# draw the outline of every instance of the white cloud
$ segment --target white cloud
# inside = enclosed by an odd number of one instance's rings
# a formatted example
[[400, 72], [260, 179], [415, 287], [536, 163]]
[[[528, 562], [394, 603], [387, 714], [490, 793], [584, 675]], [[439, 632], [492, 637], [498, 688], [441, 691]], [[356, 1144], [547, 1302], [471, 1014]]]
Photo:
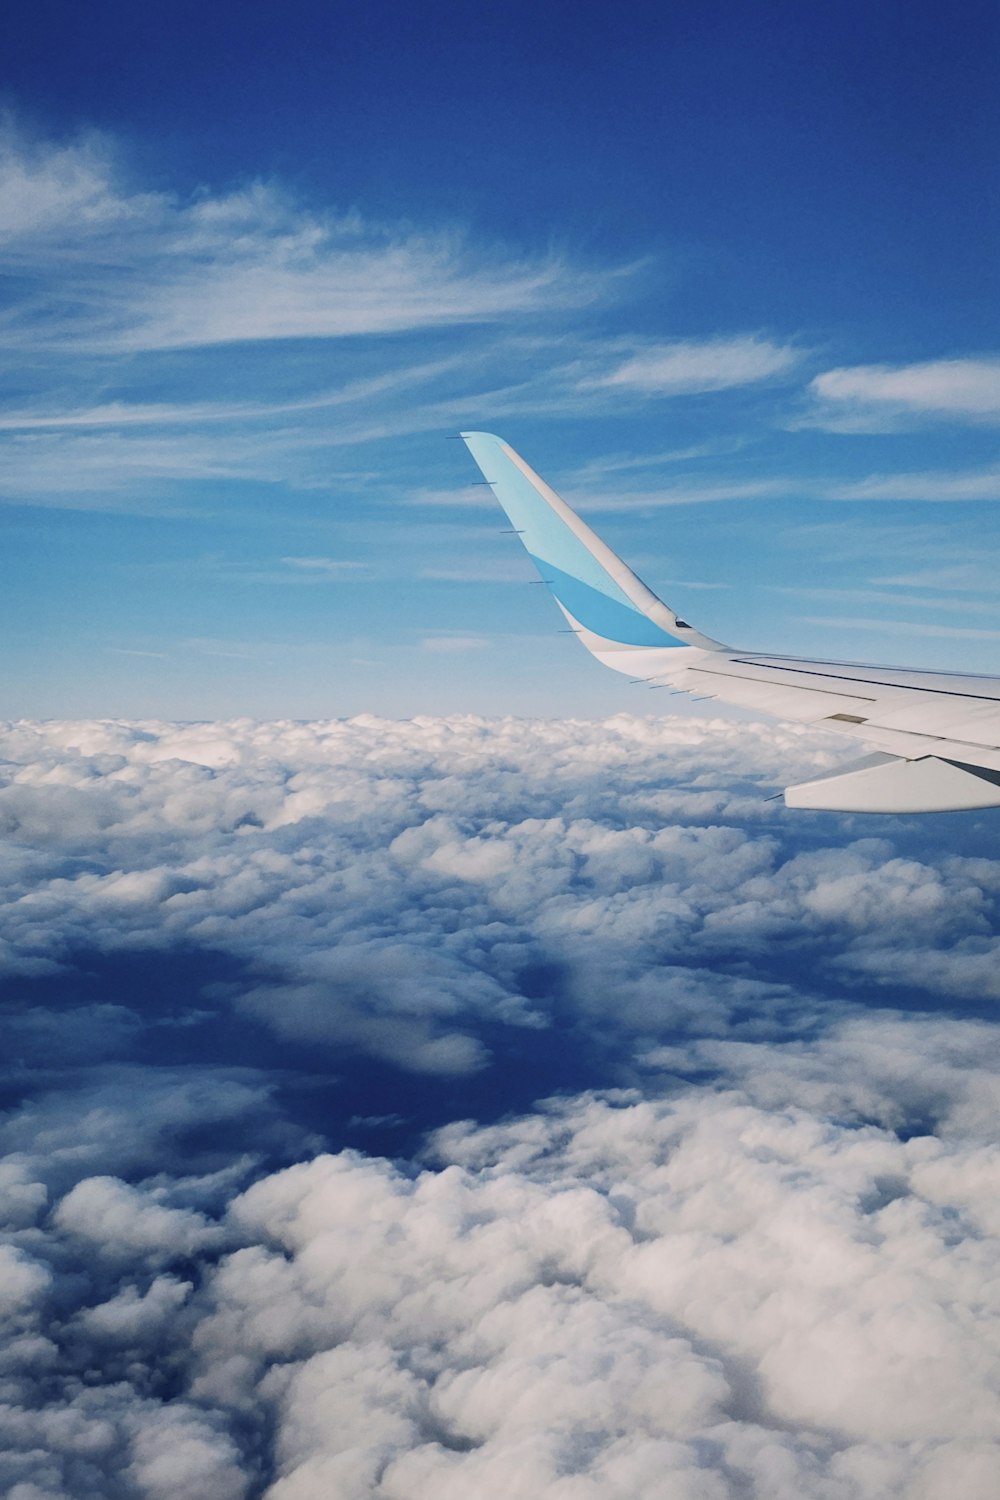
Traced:
[[218, 1370], [273, 1406], [278, 1423], [276, 1500], [305, 1500], [334, 1483], [344, 1495], [417, 1496], [513, 1492], [607, 1496], [674, 1494], [731, 1497], [930, 1495], [960, 1475], [980, 1500], [992, 1494], [985, 1456], [997, 1439], [995, 1389], [1000, 1371], [1000, 1310], [986, 1294], [995, 1233], [975, 1216], [997, 1152], [922, 1138], [904, 1142], [882, 1130], [836, 1126], [796, 1108], [761, 1109], [736, 1096], [688, 1095], [664, 1104], [582, 1098], [489, 1130], [457, 1124], [437, 1136], [446, 1168], [414, 1177], [361, 1158], [325, 1157], [260, 1182], [233, 1205], [232, 1214], [255, 1249], [239, 1251], [215, 1275], [199, 1335], [202, 1398], [219, 1398]]
[[2, 1226], [7, 1229], [19, 1228], [32, 1224], [46, 1204], [48, 1195], [44, 1184], [32, 1180], [27, 1163], [9, 1158], [0, 1162], [0, 1210]]
[[14, 1246], [0, 1245], [0, 1319], [5, 1319], [22, 1312], [23, 1308], [33, 1306], [48, 1288], [52, 1278], [48, 1269]]
[[[128, 1285], [107, 1301], [84, 1309], [78, 1316], [78, 1324], [88, 1337], [113, 1343], [146, 1344], [152, 1334], [161, 1332], [166, 1321], [176, 1316], [185, 1305], [193, 1289], [193, 1283], [169, 1275], [156, 1276], [146, 1291], [140, 1294], [135, 1285]], [[77, 1194], [86, 1182], [74, 1190]]]
[[151, 1500], [175, 1500], [179, 1493], [212, 1495], [213, 1500], [244, 1500], [249, 1477], [239, 1462], [240, 1456], [235, 1442], [196, 1409], [178, 1410], [162, 1407], [160, 1419], [140, 1426], [131, 1444], [131, 1459], [124, 1477], [131, 1481], [138, 1494]]
[[829, 627], [864, 630], [873, 636], [884, 635], [911, 637], [981, 640], [991, 640], [1000, 639], [1000, 630], [996, 629], [950, 625], [937, 620], [910, 621], [838, 616], [832, 617], [810, 616], [805, 618], [807, 623]]
[[147, 1258], [157, 1261], [170, 1261], [220, 1243], [220, 1229], [207, 1223], [203, 1215], [184, 1209], [170, 1207], [112, 1177], [89, 1177], [75, 1186], [59, 1205], [54, 1219], [59, 1228], [90, 1242], [100, 1254], [133, 1262]]
[[282, 563], [292, 568], [311, 574], [329, 575], [334, 577], [350, 572], [364, 569], [366, 564], [356, 560], [325, 557], [309, 556], [307, 557], [285, 557], [281, 559]]
[[8, 127], [0, 147], [0, 194], [9, 205], [2, 241], [7, 265], [49, 291], [43, 308], [33, 295], [7, 312], [6, 338], [16, 345], [126, 352], [285, 338], [340, 337], [493, 320], [520, 313], [589, 303], [603, 296], [609, 277], [572, 267], [558, 256], [532, 258], [473, 250], [458, 234], [366, 224], [358, 213], [319, 215], [294, 202], [275, 185], [260, 182], [224, 195], [205, 193], [185, 201], [169, 194], [136, 192], [126, 185], [109, 147], [97, 139], [64, 146], [30, 143]]
[[445, 582], [523, 583], [533, 581], [538, 575], [528, 558], [520, 554], [508, 559], [493, 559], [486, 561], [474, 561], [449, 567], [426, 567], [419, 570], [419, 577]]
[[[900, 865], [885, 842], [849, 841], [808, 859], [796, 847], [797, 824], [765, 798], [775, 787], [842, 760], [844, 747], [798, 729], [682, 719], [646, 720], [621, 716], [602, 725], [421, 719], [398, 725], [372, 718], [307, 725], [189, 725], [57, 724], [11, 728], [4, 742], [11, 769], [0, 791], [0, 819], [10, 835], [40, 852], [13, 882], [3, 916], [7, 969], [29, 970], [78, 948], [115, 952], [181, 944], [218, 948], [261, 970], [244, 985], [244, 1004], [282, 1031], [404, 1058], [412, 1041], [423, 1061], [467, 1067], [481, 1054], [476, 1017], [503, 1015], [511, 1025], [536, 1024], [537, 1015], [518, 990], [517, 967], [541, 950], [568, 967], [586, 994], [588, 971], [635, 943], [638, 962], [672, 963], [677, 944], [703, 962], [734, 944], [757, 956], [784, 933], [797, 944], [815, 941], [820, 972], [884, 933], [891, 912], [901, 947], [983, 932], [981, 880], [941, 864], [932, 845]], [[944, 946], [932, 985], [942, 984], [952, 958]], [[630, 988], [622, 973], [616, 982], [620, 1007]], [[455, 649], [455, 638], [430, 637], [435, 647]]]
[[980, 556], [973, 561], [950, 564], [944, 559], [940, 566], [920, 568], [905, 573], [876, 577], [871, 580], [874, 584], [889, 585], [899, 588], [931, 588], [935, 589], [978, 592], [992, 595], [995, 589], [996, 569], [991, 559]]
[[791, 490], [800, 490], [802, 486], [784, 479], [726, 480], [714, 482], [691, 481], [644, 491], [617, 491], [612, 495], [574, 492], [574, 503], [580, 510], [605, 512], [626, 511], [651, 511], [665, 506], [753, 500], [785, 495]]
[[[996, 420], [1000, 415], [1000, 359], [966, 357], [919, 362], [896, 366], [883, 364], [841, 367], [824, 372], [813, 379], [810, 390], [819, 401], [828, 404], [833, 422], [838, 421], [837, 410], [854, 411], [863, 419], [864, 412], [930, 416], [960, 420]], [[823, 425], [822, 410], [816, 419]]]
[[[9, 433], [0, 472], [0, 494], [16, 503], [181, 514], [206, 520], [204, 482], [248, 481], [330, 491], [346, 480], [333, 458], [349, 446], [546, 412], [577, 418], [661, 394], [734, 389], [783, 377], [801, 360], [795, 347], [752, 334], [652, 343], [616, 340], [586, 345], [582, 359], [567, 364], [565, 313], [606, 302], [627, 280], [632, 267], [591, 266], [567, 253], [476, 243], [457, 228], [367, 221], [358, 211], [302, 202], [273, 181], [191, 192], [148, 191], [135, 183], [114, 143], [94, 135], [69, 143], [37, 142], [8, 123], [0, 132], [0, 198], [11, 206], [0, 239], [0, 264], [15, 292], [0, 320], [0, 333], [22, 367], [0, 426]], [[632, 507], [766, 496], [787, 490], [783, 482], [707, 481], [620, 500]], [[235, 379], [226, 345], [313, 338], [340, 341], [326, 352], [321, 385], [306, 350], [290, 363], [257, 351], [252, 378]], [[436, 487], [415, 503], [471, 504], [470, 494]], [[704, 456], [705, 445], [690, 444], [673, 458]], [[433, 332], [436, 358], [413, 345]], [[173, 360], [141, 358], [173, 350]]]
[[[528, 1492], [542, 1500], [774, 1500], [993, 1499], [1000, 1375], [1000, 1309], [995, 1300], [997, 1027], [956, 1012], [996, 995], [999, 865], [989, 854], [990, 817], [922, 823], [793, 818], [764, 798], [777, 779], [826, 766], [843, 748], [798, 728], [621, 716], [600, 724], [472, 718], [171, 725], [106, 722], [9, 725], [0, 736], [4, 976], [38, 973], [67, 1004], [6, 1013], [25, 1101], [0, 1119], [8, 1218], [0, 1291], [10, 1309], [0, 1375], [0, 1490], [74, 1500], [190, 1494], [280, 1499], [437, 1500]], [[327, 1102], [369, 1060], [390, 1074], [389, 1111], [432, 1098], [443, 1121], [460, 1086], [488, 1123], [450, 1120], [419, 1164], [319, 1146], [277, 1104], [322, 1082]], [[198, 1027], [208, 1015], [245, 1034], [259, 1024], [271, 1072], [210, 1062], [168, 1069], [126, 1052], [135, 1036], [156, 1056], [156, 1027]], [[596, 1094], [558, 1074], [564, 1098], [507, 1118], [511, 1074], [537, 1068], [547, 1049], [633, 1086]], [[232, 962], [185, 997], [154, 1000], [159, 962], [209, 951]], [[128, 1002], [72, 1004], [72, 983], [119, 956], [130, 962]]]
[[[219, 1067], [204, 1071], [124, 1064], [64, 1070], [73, 1086], [50, 1088], [58, 1059], [47, 1055], [48, 1070], [37, 1075], [13, 1081], [15, 1095], [33, 1082], [21, 1107], [11, 1107], [0, 1121], [0, 1149], [17, 1177], [9, 1230], [31, 1232], [49, 1202], [70, 1190], [83, 1177], [99, 1181], [71, 1211], [81, 1210], [81, 1225], [94, 1229], [101, 1221], [85, 1212], [93, 1198], [125, 1213], [131, 1190], [107, 1192], [107, 1180], [149, 1178], [162, 1166], [176, 1166], [186, 1180], [184, 1198], [213, 1203], [256, 1166], [262, 1153], [286, 1145], [289, 1133], [275, 1120], [270, 1079], [255, 1070]], [[212, 1152], [194, 1149], [193, 1141], [230, 1128], [242, 1133], [247, 1145], [225, 1159], [222, 1184], [198, 1189], [188, 1174]], [[95, 1027], [91, 1054], [101, 1058], [106, 1036]], [[198, 1224], [167, 1222], [166, 1231], [173, 1227], [198, 1238]], [[102, 1242], [100, 1233], [84, 1233], [84, 1240], [97, 1250]], [[141, 1251], [157, 1252], [155, 1231]], [[174, 1160], [174, 1141], [180, 1136], [187, 1143]], [[144, 1227], [157, 1231], [158, 1218], [144, 1220]], [[170, 1207], [169, 1192], [153, 1200]], [[162, 1185], [150, 1180], [150, 1191], [157, 1193]]]
[[958, 501], [1000, 501], [1000, 469], [990, 468], [985, 470], [952, 472], [924, 471], [872, 475], [860, 481], [831, 487], [828, 492], [829, 498], [847, 500], [890, 500], [939, 502]]
[[28, 140], [6, 122], [0, 135], [0, 194], [4, 207], [0, 228], [0, 244], [14, 244], [38, 237], [61, 237], [69, 224], [86, 236], [103, 233], [110, 227], [136, 216], [140, 219], [155, 213], [158, 202], [156, 195], [136, 195], [124, 199], [112, 185], [113, 169], [107, 146], [95, 135], [73, 144], [56, 147]]
[[585, 377], [583, 385], [620, 388], [652, 395], [676, 395], [723, 390], [772, 379], [791, 370], [801, 360], [801, 352], [789, 345], [778, 345], [755, 334], [700, 341], [676, 341], [644, 347], [604, 375]]

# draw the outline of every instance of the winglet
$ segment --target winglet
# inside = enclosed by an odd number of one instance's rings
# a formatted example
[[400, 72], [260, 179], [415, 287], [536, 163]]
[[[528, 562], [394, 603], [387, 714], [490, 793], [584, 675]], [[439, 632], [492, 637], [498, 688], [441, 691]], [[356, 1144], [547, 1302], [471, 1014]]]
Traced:
[[677, 642], [713, 651], [729, 649], [681, 620], [503, 440], [488, 433], [462, 432], [464, 441], [539, 571], [572, 626], [595, 653], [672, 646]]

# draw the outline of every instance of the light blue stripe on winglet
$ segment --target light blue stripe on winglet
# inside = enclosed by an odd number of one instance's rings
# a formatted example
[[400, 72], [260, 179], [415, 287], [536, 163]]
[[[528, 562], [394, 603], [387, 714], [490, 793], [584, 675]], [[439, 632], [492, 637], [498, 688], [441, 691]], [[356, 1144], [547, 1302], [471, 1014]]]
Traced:
[[673, 647], [678, 641], [717, 650], [720, 645], [679, 619], [504, 441], [492, 434], [474, 432], [460, 434], [554, 596], [577, 623], [595, 635], [620, 646]]

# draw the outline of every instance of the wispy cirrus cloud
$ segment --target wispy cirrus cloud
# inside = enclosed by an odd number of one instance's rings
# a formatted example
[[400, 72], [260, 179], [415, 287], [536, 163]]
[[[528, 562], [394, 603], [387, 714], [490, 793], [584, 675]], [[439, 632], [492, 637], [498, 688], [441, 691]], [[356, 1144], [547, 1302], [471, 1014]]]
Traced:
[[[30, 354], [33, 370], [5, 403], [0, 428], [9, 434], [0, 474], [0, 495], [19, 503], [86, 509], [175, 512], [203, 509], [209, 486], [235, 481], [327, 489], [342, 478], [329, 456], [334, 448], [545, 414], [566, 419], [642, 405], [650, 395], [732, 390], [792, 373], [803, 356], [793, 345], [756, 334], [643, 343], [630, 337], [575, 339], [579, 358], [566, 362], [565, 314], [607, 302], [628, 279], [628, 266], [592, 267], [566, 254], [479, 245], [456, 229], [377, 223], [359, 214], [306, 204], [273, 181], [185, 194], [136, 186], [113, 142], [96, 134], [61, 143], [34, 141], [8, 123], [0, 132], [0, 198], [7, 207], [0, 237], [0, 263], [15, 290], [0, 325], [13, 354]], [[605, 508], [635, 509], [774, 494], [773, 481], [710, 476], [651, 494], [617, 494]], [[226, 345], [300, 340], [295, 360], [279, 369], [273, 351], [257, 350], [252, 378], [236, 371]], [[707, 456], [713, 446], [695, 442], [676, 450], [675, 460]], [[325, 341], [323, 373], [300, 341]]]
[[0, 463], [0, 496], [22, 503], [45, 504], [82, 509], [149, 508], [148, 486], [174, 485], [197, 480], [251, 479], [276, 481], [288, 477], [294, 452], [301, 464], [303, 450], [309, 447], [308, 435], [300, 432], [236, 433], [227, 430], [221, 436], [186, 433], [182, 442], [169, 434], [128, 429], [120, 431], [21, 434], [6, 443]]
[[309, 576], [327, 576], [334, 577], [366, 568], [366, 564], [359, 560], [311, 556], [303, 557], [287, 556], [282, 558], [281, 562], [291, 568], [305, 572]]
[[[0, 243], [8, 253], [23, 256], [28, 245], [46, 241], [55, 250], [72, 226], [75, 243], [104, 234], [110, 225], [120, 226], [127, 219], [137, 223], [151, 221], [164, 200], [156, 193], [123, 192], [115, 185], [116, 171], [109, 143], [97, 134], [84, 135], [76, 141], [57, 145], [32, 139], [7, 120], [0, 136], [0, 181], [4, 210], [0, 226]], [[62, 243], [63, 256], [69, 256], [69, 247]]]
[[911, 588], [930, 588], [996, 594], [997, 564], [991, 559], [961, 563], [934, 568], [919, 569], [903, 573], [876, 577], [871, 580], [873, 584]]
[[464, 562], [460, 560], [450, 566], [422, 567], [418, 572], [418, 577], [444, 582], [477, 583], [500, 583], [521, 584], [535, 580], [535, 572], [528, 558], [522, 555], [506, 559], [489, 559]]
[[19, 432], [47, 430], [146, 428], [200, 426], [206, 424], [252, 424], [273, 422], [276, 418], [320, 415], [334, 408], [366, 405], [376, 399], [429, 383], [468, 365], [468, 360], [456, 355], [447, 358], [397, 366], [374, 377], [346, 380], [342, 385], [292, 399], [232, 401], [206, 399], [201, 401], [149, 402], [115, 400], [89, 406], [43, 406], [15, 408], [0, 414], [0, 430]]
[[[781, 477], [769, 477], [758, 480], [741, 480], [737, 478], [721, 478], [714, 482], [710, 480], [676, 481], [656, 488], [607, 490], [595, 488], [589, 474], [584, 474], [582, 487], [571, 481], [562, 487], [573, 506], [587, 512], [650, 511], [669, 506], [772, 498], [789, 492], [793, 482]], [[493, 511], [496, 505], [488, 486], [470, 485], [460, 489], [436, 491], [419, 489], [403, 497], [400, 503], [405, 505]]]
[[[874, 587], [836, 588], [806, 585], [786, 586], [771, 585], [771, 591], [782, 595], [849, 604], [889, 604], [897, 608], [912, 608], [941, 611], [937, 618], [946, 618], [948, 614], [987, 615], [996, 618], [1000, 609], [994, 592], [991, 597], [980, 599], [923, 596]], [[939, 583], [929, 574], [918, 587], [935, 587], [947, 589], [947, 582]], [[885, 583], [901, 580], [881, 580]]]
[[651, 395], [682, 395], [724, 390], [768, 380], [789, 373], [801, 362], [802, 351], [789, 344], [777, 344], [756, 334], [705, 340], [671, 341], [642, 347], [604, 373], [586, 375], [580, 382], [584, 388], [601, 387]]
[[1000, 629], [946, 625], [937, 619], [920, 621], [886, 620], [845, 616], [805, 616], [806, 623], [839, 629], [863, 630], [873, 636], [880, 634], [910, 637], [915, 636], [935, 639], [939, 637], [974, 640], [1000, 640]]
[[[596, 511], [644, 511], [674, 505], [776, 498], [798, 496], [814, 501], [991, 502], [1000, 500], [1000, 467], [992, 465], [977, 469], [902, 471], [870, 474], [860, 479], [834, 483], [815, 473], [772, 474], [743, 479], [736, 471], [720, 475], [674, 478], [659, 486], [636, 488], [626, 480], [616, 482], [613, 488], [606, 488], [606, 473], [668, 465], [671, 455], [662, 455], [659, 460], [645, 459], [629, 464], [589, 464], [572, 474], [563, 487], [568, 498], [581, 509]], [[487, 486], [467, 486], [462, 489], [442, 491], [416, 491], [404, 501], [408, 504], [489, 509], [492, 504]]]
[[839, 367], [823, 372], [813, 379], [808, 389], [817, 407], [796, 425], [813, 425], [841, 431], [864, 431], [921, 418], [978, 423], [1000, 421], [1000, 359], [989, 357], [963, 357], [916, 362], [902, 365], [878, 364]]
[[63, 146], [30, 143], [8, 125], [0, 145], [0, 198], [6, 209], [0, 243], [3, 263], [25, 289], [3, 317], [5, 338], [16, 347], [114, 352], [189, 348], [258, 340], [347, 337], [497, 320], [514, 313], [588, 304], [603, 297], [621, 271], [590, 271], [555, 253], [536, 256], [475, 247], [458, 231], [432, 231], [368, 222], [358, 212], [323, 213], [307, 208], [273, 183], [259, 182], [225, 193], [202, 192], [188, 197], [132, 189], [109, 144], [96, 136]]
[[573, 492], [573, 504], [588, 512], [636, 511], [640, 512], [671, 506], [768, 499], [791, 493], [802, 487], [794, 481], [779, 476], [755, 480], [722, 479], [714, 483], [709, 481], [681, 482], [651, 490], [621, 492], [614, 494], [589, 494]]
[[1000, 501], [1000, 468], [994, 466], [977, 470], [953, 471], [936, 470], [875, 474], [859, 481], [830, 487], [827, 492], [828, 498], [840, 500], [888, 500], [937, 502], [962, 501]]

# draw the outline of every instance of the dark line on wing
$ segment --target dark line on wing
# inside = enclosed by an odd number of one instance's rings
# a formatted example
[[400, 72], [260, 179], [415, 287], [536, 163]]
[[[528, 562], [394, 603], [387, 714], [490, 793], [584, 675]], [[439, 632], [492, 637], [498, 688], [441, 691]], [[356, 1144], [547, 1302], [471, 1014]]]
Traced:
[[733, 656], [734, 663], [752, 666], [761, 670], [770, 670], [819, 677], [824, 679], [848, 682], [863, 687], [878, 686], [897, 689], [906, 692], [914, 692], [941, 695], [1000, 704], [1000, 697], [990, 695], [890, 682], [875, 678], [857, 678], [839, 674], [786, 666], [776, 666], [772, 664]]
[[[711, 675], [737, 683], [754, 683], [757, 679], [711, 669], [703, 666], [695, 666], [685, 670], [694, 675]], [[839, 698], [850, 697], [860, 702], [873, 703], [877, 700], [859, 693], [850, 694], [840, 689], [828, 689], [812, 687], [800, 690]], [[762, 664], [743, 661], [739, 664], [762, 666]], [[834, 674], [813, 674], [832, 678]], [[796, 690], [796, 685], [787, 685], [791, 691]], [[785, 668], [772, 668], [772, 670], [796, 670]], [[856, 679], [843, 679], [851, 682]], [[766, 687], [766, 682], [759, 685]]]
[[[979, 682], [1000, 680], [990, 674], [953, 672], [944, 672], [935, 668], [890, 668], [882, 664], [849, 662], [842, 662], [836, 658], [817, 660], [814, 665], [860, 669], [883, 670], [900, 670], [912, 675], [943, 676], [962, 678]], [[783, 662], [803, 662], [804, 658], [786, 657], [781, 654], [772, 652], [762, 652], [759, 657], [754, 658], [754, 664], [763, 665], [765, 657], [767, 665]], [[734, 660], [740, 657], [739, 651], [731, 648], [728, 653]]]

